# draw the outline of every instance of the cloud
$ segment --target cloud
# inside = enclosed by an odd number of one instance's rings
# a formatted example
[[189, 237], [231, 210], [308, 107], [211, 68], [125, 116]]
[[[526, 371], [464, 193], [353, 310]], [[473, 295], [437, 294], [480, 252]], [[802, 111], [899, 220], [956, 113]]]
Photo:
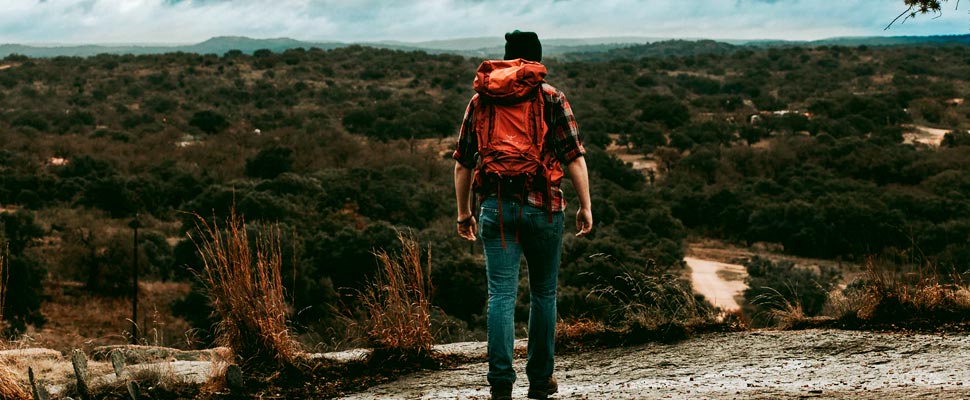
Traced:
[[641, 0], [540, 0], [525, 2], [516, 0], [106, 0], [5, 0], [4, 11], [0, 16], [0, 42], [37, 43], [93, 43], [198, 42], [213, 36], [287, 37], [308, 40], [368, 41], [385, 40], [417, 41], [466, 37], [498, 36], [514, 29], [533, 30], [545, 38], [627, 36], [753, 39], [757, 38], [806, 39], [853, 35], [883, 35], [959, 34], [970, 32], [970, 18], [964, 10], [945, 9], [942, 18], [920, 17], [895, 26], [888, 33], [881, 30], [904, 8], [902, 0]]

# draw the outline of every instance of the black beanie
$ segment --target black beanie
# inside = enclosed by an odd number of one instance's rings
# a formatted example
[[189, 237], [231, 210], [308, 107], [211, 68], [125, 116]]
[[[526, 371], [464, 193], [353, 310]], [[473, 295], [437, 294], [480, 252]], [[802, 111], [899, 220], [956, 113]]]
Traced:
[[536, 32], [523, 32], [516, 30], [513, 32], [505, 34], [506, 43], [505, 46], [505, 54], [504, 59], [508, 60], [520, 58], [530, 61], [541, 62], [542, 56], [542, 48]]

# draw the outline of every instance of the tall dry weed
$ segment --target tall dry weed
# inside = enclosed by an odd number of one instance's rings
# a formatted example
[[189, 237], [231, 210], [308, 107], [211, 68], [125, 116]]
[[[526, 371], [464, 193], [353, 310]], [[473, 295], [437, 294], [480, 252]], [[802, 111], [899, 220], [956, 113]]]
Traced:
[[284, 289], [281, 277], [282, 257], [279, 228], [274, 226], [260, 233], [254, 242], [256, 248], [251, 248], [244, 218], [232, 210], [223, 228], [216, 222], [209, 223], [197, 215], [197, 230], [203, 237], [195, 242], [205, 268], [200, 274], [214, 308], [221, 318], [217, 330], [217, 340], [219, 344], [228, 347], [246, 364], [275, 364], [281, 367], [292, 367], [297, 365], [300, 350], [287, 325], [289, 311], [284, 299]]
[[19, 400], [30, 400], [32, 396], [23, 383], [18, 378], [18, 374], [6, 365], [6, 360], [0, 360], [0, 399]]
[[806, 316], [802, 305], [798, 299], [797, 290], [789, 284], [787, 290], [794, 294], [792, 299], [787, 297], [775, 288], [765, 287], [765, 292], [760, 294], [752, 299], [753, 303], [759, 306], [759, 311], [757, 317], [762, 320], [774, 323], [778, 328], [785, 329], [789, 329], [806, 320]]
[[[369, 342], [374, 346], [376, 354], [384, 354], [391, 357], [416, 357], [430, 355], [433, 345], [433, 337], [431, 329], [431, 249], [424, 250], [413, 236], [399, 232], [398, 239], [403, 247], [400, 253], [392, 255], [383, 249], [374, 253], [380, 264], [379, 271], [367, 288], [360, 292], [361, 302], [367, 314], [364, 324], [364, 330]], [[426, 263], [422, 263], [422, 255], [426, 255]]]

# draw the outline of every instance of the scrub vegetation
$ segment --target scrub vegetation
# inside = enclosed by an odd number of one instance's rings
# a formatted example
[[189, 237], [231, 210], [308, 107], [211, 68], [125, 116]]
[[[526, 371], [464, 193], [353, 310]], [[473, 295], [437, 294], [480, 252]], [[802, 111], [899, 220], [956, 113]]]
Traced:
[[[394, 354], [430, 354], [431, 343], [484, 339], [485, 286], [481, 250], [455, 235], [451, 149], [479, 59], [351, 46], [334, 50], [302, 49], [221, 54], [109, 55], [36, 59], [11, 54], [0, 62], [0, 236], [6, 241], [7, 300], [3, 308], [4, 332], [11, 337], [45, 328], [44, 290], [67, 281], [84, 296], [124, 298], [135, 256], [145, 281], [191, 282], [195, 288], [167, 309], [193, 326], [191, 338], [166, 344], [178, 347], [231, 346], [239, 361], [297, 367], [292, 377], [305, 373], [298, 355], [307, 350], [330, 350], [366, 343]], [[684, 332], [713, 323], [718, 311], [694, 296], [683, 276], [686, 238], [714, 238], [741, 246], [768, 245], [790, 255], [831, 260], [836, 269], [814, 269], [749, 259], [750, 291], [744, 316], [732, 315], [723, 324], [735, 327], [830, 314], [849, 327], [904, 325], [924, 329], [966, 322], [970, 231], [970, 87], [970, 47], [954, 45], [767, 47], [676, 41], [547, 59], [550, 83], [566, 91], [583, 132], [591, 178], [596, 228], [582, 240], [566, 235], [562, 260], [559, 310], [565, 338], [594, 332], [619, 343], [639, 332]], [[527, 298], [521, 298], [516, 310], [516, 324], [527, 325]], [[133, 255], [130, 223], [137, 218], [140, 228]], [[310, 374], [356, 370], [316, 367]], [[851, 264], [868, 266], [864, 272], [838, 267]], [[567, 200], [575, 197], [566, 179]], [[627, 158], [647, 166], [636, 170]], [[945, 132], [927, 136], [926, 127]]]

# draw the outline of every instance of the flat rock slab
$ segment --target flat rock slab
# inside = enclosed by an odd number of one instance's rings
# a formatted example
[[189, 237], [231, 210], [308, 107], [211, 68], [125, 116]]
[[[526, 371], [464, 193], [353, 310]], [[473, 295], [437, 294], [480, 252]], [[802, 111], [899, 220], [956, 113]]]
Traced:
[[25, 348], [21, 349], [13, 349], [0, 351], [0, 359], [7, 359], [26, 360], [30, 359], [34, 360], [41, 359], [57, 359], [62, 357], [62, 353], [56, 350], [41, 348]]
[[163, 360], [190, 361], [201, 361], [222, 360], [226, 355], [230, 354], [228, 349], [221, 348], [187, 351], [164, 347], [136, 345], [115, 345], [95, 347], [91, 355], [92, 359], [100, 361], [106, 361], [110, 360], [110, 354], [115, 350], [121, 351], [125, 364], [130, 365]]
[[[149, 363], [130, 366], [126, 368], [126, 374], [131, 375], [137, 375], [145, 371], [168, 377], [173, 377], [180, 382], [191, 384], [203, 384], [210, 378], [213, 366], [212, 362], [206, 361], [173, 361], [175, 362], [153, 363]], [[120, 379], [113, 373], [97, 377], [92, 382], [94, 386], [107, 385], [118, 385], [123, 384], [123, 379]]]
[[[435, 345], [434, 350], [441, 353], [457, 355], [468, 357], [484, 357], [487, 353], [487, 343], [483, 342], [458, 342], [449, 344]], [[341, 362], [357, 361], [365, 359], [370, 355], [371, 349], [353, 349], [347, 351], [323, 353], [315, 353], [306, 355], [310, 359], [326, 359]], [[522, 352], [526, 351], [527, 345], [527, 341], [523, 339], [515, 341], [514, 347], [516, 352]]]
[[[840, 398], [886, 400], [925, 398], [944, 399], [970, 399], [970, 335], [949, 336], [818, 330], [792, 332], [751, 332], [704, 335], [673, 345], [655, 344], [558, 356], [556, 373], [560, 388], [559, 399], [629, 399], [634, 398], [767, 399]], [[487, 363], [475, 363], [449, 370], [416, 373], [343, 399], [488, 399], [488, 389], [485, 379]], [[524, 370], [525, 359], [517, 359], [515, 365], [519, 378], [513, 393], [515, 398], [525, 398], [527, 386]]]

